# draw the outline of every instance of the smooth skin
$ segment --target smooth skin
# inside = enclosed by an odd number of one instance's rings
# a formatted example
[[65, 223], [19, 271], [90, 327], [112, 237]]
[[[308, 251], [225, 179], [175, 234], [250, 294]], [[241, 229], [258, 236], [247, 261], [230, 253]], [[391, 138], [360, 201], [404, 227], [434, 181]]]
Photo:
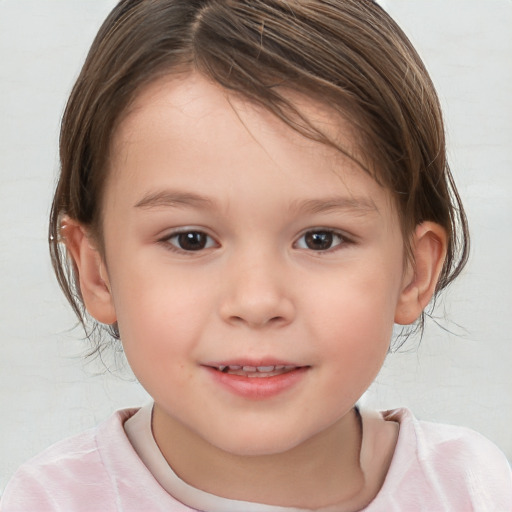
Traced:
[[[388, 350], [394, 322], [406, 325], [416, 320], [432, 296], [444, 259], [446, 240], [443, 228], [427, 221], [410, 234], [414, 262], [406, 261], [400, 223], [390, 193], [380, 186], [353, 161], [333, 149], [303, 137], [269, 113], [229, 93], [196, 73], [157, 80], [139, 95], [120, 124], [114, 138], [103, 205], [103, 250], [86, 227], [68, 218], [62, 223], [66, 244], [77, 266], [82, 295], [89, 313], [104, 324], [118, 323], [125, 353], [136, 376], [155, 401], [153, 431], [159, 448], [176, 473], [190, 484], [220, 497], [313, 509], [337, 503], [337, 510], [357, 510], [373, 499], [382, 484], [396, 443], [397, 424], [382, 421], [378, 428], [374, 456], [366, 466], [360, 461], [361, 431], [353, 407], [380, 370]], [[214, 366], [238, 361], [259, 364], [277, 361], [299, 368], [290, 384], [274, 392], [272, 377], [266, 377], [272, 393], [261, 397], [237, 393], [222, 383]], [[301, 108], [312, 121], [333, 134], [349, 150], [356, 148], [350, 123], [339, 121], [322, 106], [307, 100]]]

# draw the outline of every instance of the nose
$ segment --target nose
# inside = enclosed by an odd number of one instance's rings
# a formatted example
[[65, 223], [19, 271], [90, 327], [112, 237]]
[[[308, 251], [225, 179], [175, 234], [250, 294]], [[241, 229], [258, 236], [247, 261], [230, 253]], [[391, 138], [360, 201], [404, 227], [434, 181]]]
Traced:
[[277, 327], [282, 327], [292, 322], [295, 316], [295, 307], [290, 285], [285, 268], [274, 258], [260, 253], [240, 258], [227, 264], [229, 268], [226, 273], [223, 285], [224, 292], [220, 308], [220, 313], [224, 321], [234, 324], [245, 325], [252, 328]]

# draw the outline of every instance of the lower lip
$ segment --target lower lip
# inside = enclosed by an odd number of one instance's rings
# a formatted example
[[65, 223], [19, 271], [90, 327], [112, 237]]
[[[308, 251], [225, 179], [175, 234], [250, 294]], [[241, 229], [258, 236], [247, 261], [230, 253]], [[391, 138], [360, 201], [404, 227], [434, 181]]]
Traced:
[[309, 367], [301, 367], [285, 373], [269, 377], [246, 377], [222, 372], [210, 367], [205, 367], [216, 382], [236, 395], [249, 399], [260, 400], [271, 398], [287, 391], [296, 386], [303, 378]]

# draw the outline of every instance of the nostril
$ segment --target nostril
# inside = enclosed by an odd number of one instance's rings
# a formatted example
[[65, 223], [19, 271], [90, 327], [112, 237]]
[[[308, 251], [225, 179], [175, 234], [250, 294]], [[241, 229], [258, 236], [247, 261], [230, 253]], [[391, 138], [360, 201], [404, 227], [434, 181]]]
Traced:
[[260, 318], [249, 315], [247, 317], [237, 316], [235, 315], [230, 317], [230, 321], [234, 324], [245, 324], [254, 327], [277, 326], [282, 323], [286, 323], [285, 317], [281, 316], [275, 316], [268, 318]]

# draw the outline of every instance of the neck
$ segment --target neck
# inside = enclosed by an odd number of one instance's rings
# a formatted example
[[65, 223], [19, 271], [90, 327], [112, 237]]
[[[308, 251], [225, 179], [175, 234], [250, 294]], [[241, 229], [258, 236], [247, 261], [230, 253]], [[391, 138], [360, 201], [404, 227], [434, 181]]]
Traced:
[[153, 415], [153, 434], [162, 453], [177, 475], [187, 483], [206, 492], [230, 499], [284, 506], [314, 509], [337, 504], [337, 510], [349, 509], [355, 504], [359, 505], [358, 499], [365, 485], [365, 479], [360, 464], [360, 452], [362, 437], [360, 419], [354, 409], [329, 428], [304, 442], [284, 452], [261, 455], [238, 455], [224, 451], [212, 445], [172, 417], [167, 416], [155, 403]]

